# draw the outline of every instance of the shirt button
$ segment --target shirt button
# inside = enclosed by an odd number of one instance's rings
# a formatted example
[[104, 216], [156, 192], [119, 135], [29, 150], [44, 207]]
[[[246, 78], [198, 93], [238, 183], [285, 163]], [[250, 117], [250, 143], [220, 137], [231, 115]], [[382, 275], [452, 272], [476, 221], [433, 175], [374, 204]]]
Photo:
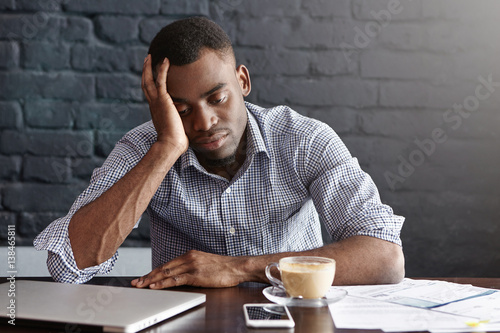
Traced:
[[229, 230], [230, 234], [233, 235], [234, 235], [236, 231], [234, 227], [231, 227]]
[[227, 188], [225, 192], [228, 194], [231, 193], [231, 189], [229, 188]]

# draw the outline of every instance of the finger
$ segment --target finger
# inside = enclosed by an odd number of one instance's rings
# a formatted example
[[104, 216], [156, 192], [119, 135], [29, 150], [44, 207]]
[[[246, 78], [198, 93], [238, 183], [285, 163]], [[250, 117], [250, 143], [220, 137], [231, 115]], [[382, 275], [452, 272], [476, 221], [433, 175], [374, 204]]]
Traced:
[[172, 266], [172, 262], [169, 262], [155, 269], [146, 275], [133, 281], [132, 282], [134, 286], [141, 288], [147, 287], [155, 283], [164, 279], [184, 273], [184, 270], [179, 266]]
[[152, 99], [156, 98], [156, 89], [153, 76], [152, 69], [151, 60], [151, 56], [149, 53], [144, 62], [143, 67], [141, 86], [144, 93], [148, 101]]
[[150, 66], [150, 60], [149, 62], [150, 57], [149, 53], [144, 60], [142, 73], [141, 80], [141, 87], [145, 96], [149, 103], [150, 99], [150, 96], [148, 90], [149, 90], [147, 80], [148, 82], [148, 75], [146, 74], [148, 70], [148, 66]]
[[131, 281], [131, 285], [135, 287], [137, 287], [137, 286], [139, 282], [143, 277], [139, 277], [141, 278], [137, 278]]
[[152, 283], [151, 281], [151, 277], [157, 274], [156, 269], [148, 273], [148, 274], [136, 279], [131, 282], [132, 286], [134, 286], [138, 288], [143, 288], [147, 287]]
[[188, 284], [188, 275], [186, 274], [183, 274], [179, 275], [174, 275], [168, 278], [166, 278], [156, 282], [149, 285], [149, 288], [154, 289], [161, 289], [174, 287], [183, 285]]
[[135, 279], [131, 282], [132, 286], [134, 286], [140, 288], [147, 287], [151, 283], [150, 281], [151, 275], [152, 277], [155, 273], [156, 275], [157, 268], [149, 273], [141, 277]]
[[166, 95], [167, 91], [167, 87], [166, 83], [167, 79], [167, 73], [170, 66], [170, 62], [169, 62], [168, 58], [165, 58], [162, 63], [158, 69], [158, 74], [156, 79], [156, 83], [157, 91], [158, 95]]

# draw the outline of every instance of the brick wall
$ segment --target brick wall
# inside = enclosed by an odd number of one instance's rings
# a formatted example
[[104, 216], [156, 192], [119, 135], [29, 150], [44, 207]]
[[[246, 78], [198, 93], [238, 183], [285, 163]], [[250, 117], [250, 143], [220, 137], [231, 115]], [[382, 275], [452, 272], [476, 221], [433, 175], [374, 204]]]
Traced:
[[[149, 41], [160, 28], [178, 18], [205, 14], [221, 24], [232, 38], [239, 62], [246, 64], [251, 73], [253, 88], [249, 101], [263, 105], [288, 104], [301, 113], [325, 121], [335, 129], [377, 184], [383, 200], [407, 218], [402, 234], [409, 276], [500, 276], [499, 209], [500, 78], [499, 53], [500, 3], [495, 0], [274, 0], [201, 0], [197, 1], [149, 0], [0, 0], [0, 240], [5, 244], [7, 225], [16, 224], [18, 245], [30, 245], [34, 236], [52, 220], [66, 213], [74, 199], [87, 184], [93, 168], [100, 165], [118, 139], [128, 130], [150, 118], [140, 87], [140, 72]], [[149, 226], [145, 223], [125, 241], [130, 246], [149, 244]]]

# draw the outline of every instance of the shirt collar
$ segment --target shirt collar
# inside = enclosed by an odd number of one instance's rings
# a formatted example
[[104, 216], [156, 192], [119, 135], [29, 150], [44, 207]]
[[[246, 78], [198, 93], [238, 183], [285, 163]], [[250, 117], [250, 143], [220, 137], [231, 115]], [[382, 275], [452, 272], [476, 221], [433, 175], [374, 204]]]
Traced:
[[263, 152], [268, 156], [268, 152], [264, 141], [260, 127], [256, 119], [252, 113], [247, 109], [247, 114], [248, 118], [247, 127], [247, 137], [248, 151], [247, 156], [257, 154]]
[[[246, 159], [254, 155], [262, 152], [269, 156], [268, 153], [258, 122], [247, 107], [247, 147], [248, 147]], [[179, 158], [181, 170], [183, 170], [188, 167], [193, 166], [200, 170], [205, 170], [201, 165], [198, 160], [194, 152], [190, 146], [187, 151]]]

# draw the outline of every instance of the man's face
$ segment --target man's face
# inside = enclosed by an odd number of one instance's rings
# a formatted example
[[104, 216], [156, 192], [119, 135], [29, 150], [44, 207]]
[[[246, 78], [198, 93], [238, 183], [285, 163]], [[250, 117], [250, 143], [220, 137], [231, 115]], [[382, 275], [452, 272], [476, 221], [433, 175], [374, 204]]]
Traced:
[[207, 49], [202, 51], [200, 58], [193, 63], [181, 66], [170, 66], [167, 75], [167, 90], [174, 102], [183, 122], [185, 132], [194, 151], [202, 164], [208, 164], [229, 159], [234, 156], [245, 132], [247, 120], [246, 108], [243, 98], [250, 93], [250, 81], [247, 69], [243, 65], [235, 69], [234, 60], [230, 57], [222, 57], [217, 53]]

